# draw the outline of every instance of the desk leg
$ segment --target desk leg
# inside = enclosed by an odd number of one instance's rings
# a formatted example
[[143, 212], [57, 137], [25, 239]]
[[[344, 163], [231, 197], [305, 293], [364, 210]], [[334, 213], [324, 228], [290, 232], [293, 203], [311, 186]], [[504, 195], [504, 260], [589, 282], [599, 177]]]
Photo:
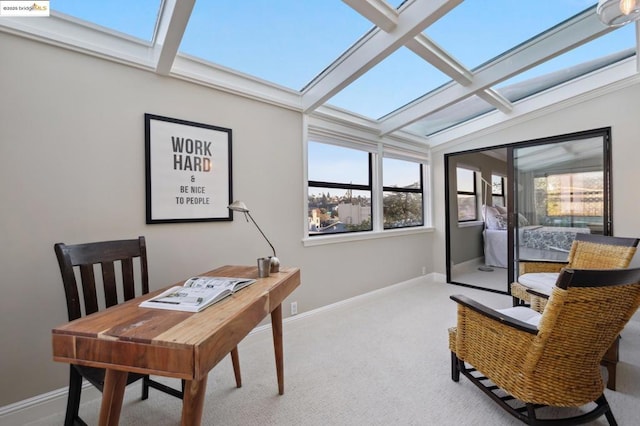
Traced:
[[282, 306], [280, 303], [271, 313], [272, 328], [274, 344], [278, 386], [279, 394], [283, 396], [284, 390], [284, 382], [283, 359], [282, 316]]
[[200, 380], [185, 381], [185, 384], [181, 425], [184, 426], [199, 426], [201, 424], [207, 381], [207, 374]]
[[118, 426], [119, 420], [128, 373], [124, 371], [120, 371], [107, 369], [105, 375], [105, 381], [103, 389], [103, 393], [99, 421], [99, 426]]
[[237, 388], [239, 388], [242, 386], [241, 379], [240, 363], [239, 359], [239, 355], [237, 345], [231, 352], [232, 365], [233, 365], [234, 372]]

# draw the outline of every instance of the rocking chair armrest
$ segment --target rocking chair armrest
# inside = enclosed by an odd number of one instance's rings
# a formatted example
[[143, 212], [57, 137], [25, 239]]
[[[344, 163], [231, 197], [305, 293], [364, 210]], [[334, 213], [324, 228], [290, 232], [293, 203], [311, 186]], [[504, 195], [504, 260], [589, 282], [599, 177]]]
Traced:
[[503, 314], [498, 311], [488, 307], [464, 295], [453, 295], [449, 298], [460, 304], [486, 317], [499, 322], [504, 325], [508, 326], [521, 331], [535, 335], [538, 333], [538, 328], [530, 324]]
[[525, 291], [533, 296], [538, 297], [545, 299], [549, 299], [550, 295], [533, 289], [529, 288]]

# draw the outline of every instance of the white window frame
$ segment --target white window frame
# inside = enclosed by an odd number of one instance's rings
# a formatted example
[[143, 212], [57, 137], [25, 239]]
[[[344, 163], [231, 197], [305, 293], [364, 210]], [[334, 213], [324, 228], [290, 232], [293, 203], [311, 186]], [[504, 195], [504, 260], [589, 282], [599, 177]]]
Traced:
[[[432, 183], [430, 162], [427, 148], [421, 150], [414, 147], [406, 147], [396, 141], [390, 140], [383, 140], [379, 137], [363, 138], [347, 132], [337, 132], [333, 129], [314, 127], [310, 130], [306, 119], [303, 134], [303, 171], [304, 175], [303, 194], [303, 237], [302, 242], [304, 247], [363, 240], [384, 238], [429, 232], [433, 232], [432, 209]], [[371, 168], [372, 184], [371, 202], [372, 206], [372, 230], [355, 232], [310, 236], [308, 230], [308, 145], [310, 141], [330, 144], [364, 151], [372, 154]], [[422, 164], [423, 200], [423, 210], [424, 222], [422, 226], [388, 229], [383, 229], [383, 183], [382, 176], [383, 156]]]

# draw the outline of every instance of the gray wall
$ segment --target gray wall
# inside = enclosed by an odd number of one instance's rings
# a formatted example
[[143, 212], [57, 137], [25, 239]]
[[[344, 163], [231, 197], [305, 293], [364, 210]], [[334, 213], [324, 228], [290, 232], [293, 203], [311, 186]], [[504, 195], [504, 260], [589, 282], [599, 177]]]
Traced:
[[57, 242], [72, 243], [147, 236], [151, 288], [160, 288], [224, 264], [255, 264], [255, 259], [271, 251], [254, 227], [239, 216], [232, 222], [145, 225], [144, 112], [225, 127], [233, 129], [233, 194], [251, 207], [253, 216], [278, 250], [281, 263], [302, 268], [302, 285], [285, 303], [285, 314], [290, 301], [297, 301], [300, 313], [416, 277], [425, 269], [432, 272], [431, 234], [424, 233], [310, 247], [301, 245], [307, 212], [303, 211], [303, 141], [302, 114], [226, 93], [1, 33], [0, 42], [1, 69], [0, 88], [0, 194], [1, 230], [0, 263], [2, 296], [0, 302], [0, 383], [12, 385], [0, 387], [0, 407], [66, 386], [68, 366], [51, 361], [50, 329], [67, 321], [63, 289], [52, 246]]
[[[458, 226], [457, 215], [457, 192], [456, 167], [461, 166], [466, 166], [478, 171], [484, 179], [490, 182], [492, 173], [503, 173], [506, 177], [507, 169], [507, 162], [479, 153], [468, 153], [449, 157], [449, 175], [450, 229], [451, 260], [452, 266], [468, 261], [484, 257], [484, 251], [482, 237], [483, 223], [471, 226], [467, 225]], [[491, 195], [487, 193], [487, 202], [491, 205]], [[483, 190], [480, 186], [477, 190], [479, 194], [483, 194]], [[478, 208], [482, 208], [483, 200], [478, 203]], [[483, 221], [479, 212], [478, 221]]]

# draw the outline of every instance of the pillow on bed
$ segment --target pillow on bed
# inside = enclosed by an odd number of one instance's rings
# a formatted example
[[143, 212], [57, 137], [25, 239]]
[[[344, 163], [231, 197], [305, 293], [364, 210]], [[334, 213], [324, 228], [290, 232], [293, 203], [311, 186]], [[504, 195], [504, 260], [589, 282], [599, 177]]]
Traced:
[[506, 230], [507, 228], [507, 215], [505, 214], [500, 214], [496, 216], [496, 229], [502, 230]]
[[526, 217], [520, 213], [518, 215], [519, 224], [518, 222], [519, 227], [521, 227], [529, 225], [529, 223]]
[[[506, 229], [506, 222], [507, 208], [502, 206], [496, 205], [492, 207], [497, 211], [499, 215], [503, 215], [504, 217], [504, 223], [505, 221], [504, 227], [499, 227], [494, 229]], [[529, 223], [526, 217], [520, 213], [518, 215], [518, 226], [521, 227], [529, 225]], [[501, 221], [498, 226], [502, 225]]]
[[497, 219], [501, 216], [497, 209], [494, 207], [483, 205], [482, 212], [485, 223], [487, 229], [507, 229], [505, 228], [500, 228], [498, 223], [499, 219]]

